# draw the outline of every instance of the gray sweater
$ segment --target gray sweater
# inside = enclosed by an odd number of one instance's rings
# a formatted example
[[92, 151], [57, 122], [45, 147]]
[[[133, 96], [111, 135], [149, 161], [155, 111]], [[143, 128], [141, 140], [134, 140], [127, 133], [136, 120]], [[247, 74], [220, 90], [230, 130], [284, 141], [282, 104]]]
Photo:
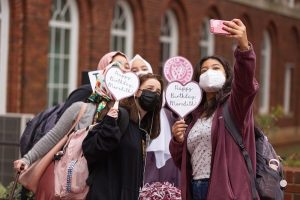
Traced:
[[[76, 102], [71, 105], [63, 114], [59, 120], [54, 127], [37, 142], [33, 147], [22, 159], [28, 166], [45, 155], [49, 151], [56, 145], [71, 128], [82, 106], [83, 102]], [[88, 103], [85, 112], [82, 116], [78, 124], [74, 129], [81, 129], [86, 127], [92, 124], [95, 111], [96, 105], [92, 103]]]

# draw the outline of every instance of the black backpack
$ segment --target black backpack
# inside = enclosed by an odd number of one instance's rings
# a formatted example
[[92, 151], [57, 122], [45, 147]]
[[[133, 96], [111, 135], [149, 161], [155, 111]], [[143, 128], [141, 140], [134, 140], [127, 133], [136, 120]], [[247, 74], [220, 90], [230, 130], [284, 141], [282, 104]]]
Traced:
[[51, 130], [59, 119], [61, 115], [61, 113], [64, 108], [64, 103], [57, 105], [49, 108], [37, 114], [34, 118], [27, 122], [26, 127], [21, 136], [20, 141], [20, 152], [22, 157], [32, 148], [34, 144], [50, 130]]
[[65, 102], [49, 108], [39, 113], [31, 120], [27, 122], [26, 127], [21, 136], [20, 141], [20, 152], [22, 157], [32, 148], [34, 144], [50, 130], [51, 130], [62, 115], [66, 109], [76, 102], [81, 101], [85, 101], [91, 94], [93, 92], [90, 84], [86, 84], [81, 86], [75, 90], [70, 94]]
[[[251, 183], [252, 195], [253, 199], [257, 199], [257, 193], [261, 200], [283, 200], [284, 198], [283, 188], [285, 187], [287, 183], [283, 177], [283, 167], [280, 161], [279, 157], [276, 153], [274, 149], [261, 129], [255, 127], [256, 158], [256, 175], [254, 175], [251, 162], [249, 155], [244, 146], [241, 135], [236, 127], [228, 109], [228, 103], [226, 102], [223, 109], [223, 115], [226, 129], [229, 131], [234, 140], [238, 145], [245, 160], [250, 177]], [[275, 161], [275, 163], [271, 163]]]

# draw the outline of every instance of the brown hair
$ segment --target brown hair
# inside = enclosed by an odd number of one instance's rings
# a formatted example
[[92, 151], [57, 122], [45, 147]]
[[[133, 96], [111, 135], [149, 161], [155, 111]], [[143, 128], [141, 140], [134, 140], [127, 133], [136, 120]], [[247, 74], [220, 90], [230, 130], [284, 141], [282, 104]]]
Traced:
[[231, 90], [231, 85], [233, 77], [233, 72], [232, 68], [229, 64], [223, 57], [219, 56], [209, 56], [202, 58], [196, 65], [194, 71], [197, 73], [194, 73], [194, 81], [199, 82], [199, 78], [201, 74], [201, 69], [204, 62], [210, 59], [216, 60], [221, 63], [225, 71], [226, 76], [226, 80], [221, 90], [218, 91], [215, 98], [208, 104], [206, 100], [206, 93], [204, 90], [203, 93], [204, 95], [200, 105], [203, 106], [204, 117], [209, 118], [215, 111], [219, 103], [224, 103], [227, 98]]
[[[160, 101], [155, 107], [154, 111], [148, 112], [147, 113], [143, 118], [141, 122], [141, 128], [142, 128], [147, 131], [150, 136], [151, 140], [159, 136], [160, 132], [160, 111], [162, 107], [162, 100], [163, 96], [161, 92], [160, 98]], [[120, 106], [124, 107], [129, 113], [130, 120], [135, 121], [133, 122], [139, 123], [138, 110], [137, 105], [136, 107], [135, 97], [131, 97], [127, 98], [120, 101]], [[163, 83], [162, 79], [160, 75], [152, 74], [146, 74], [144, 75], [139, 77], [140, 82], [140, 86], [141, 85], [146, 81], [149, 79], [155, 79], [159, 81], [161, 85], [161, 89], [163, 89]]]

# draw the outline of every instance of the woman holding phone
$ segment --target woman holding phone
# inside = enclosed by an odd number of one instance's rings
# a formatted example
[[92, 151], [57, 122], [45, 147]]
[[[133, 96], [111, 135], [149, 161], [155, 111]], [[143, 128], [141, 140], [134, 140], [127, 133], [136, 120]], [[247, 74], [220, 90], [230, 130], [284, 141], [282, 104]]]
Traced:
[[198, 82], [203, 91], [204, 97], [196, 110], [191, 113], [190, 120], [185, 121], [183, 120], [176, 121], [172, 127], [173, 138], [170, 143], [170, 151], [173, 159], [176, 165], [181, 171], [181, 191], [183, 200], [201, 200], [232, 199], [247, 200], [252, 199], [252, 193], [250, 180], [244, 159], [237, 145], [230, 134], [225, 127], [222, 110], [225, 102], [227, 101], [229, 110], [234, 119], [234, 122], [242, 132], [243, 142], [250, 156], [254, 171], [256, 164], [255, 143], [253, 109], [253, 102], [258, 89], [258, 84], [255, 78], [256, 58], [253, 47], [248, 41], [246, 28], [240, 19], [234, 19], [230, 21], [223, 22], [223, 30], [230, 33], [222, 36], [227, 38], [236, 40], [238, 44], [234, 54], [236, 60], [233, 71], [227, 62], [219, 56], [211, 56], [203, 58], [196, 66], [195, 75], [194, 80]]

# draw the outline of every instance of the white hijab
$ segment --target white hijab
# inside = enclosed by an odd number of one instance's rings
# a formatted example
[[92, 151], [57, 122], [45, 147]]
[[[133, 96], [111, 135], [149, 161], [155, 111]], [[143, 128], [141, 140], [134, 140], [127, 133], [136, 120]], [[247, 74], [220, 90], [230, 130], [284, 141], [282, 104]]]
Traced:
[[[162, 108], [160, 114], [160, 123], [161, 129], [160, 134], [156, 139], [152, 140], [150, 144], [147, 149], [147, 152], [154, 152], [155, 156], [156, 163], [156, 167], [159, 168], [163, 167], [166, 163], [167, 160], [171, 158], [171, 155], [169, 151], [169, 143], [171, 139], [171, 131], [168, 119], [166, 114], [164, 108]], [[163, 103], [164, 106], [165, 102], [165, 100]]]
[[148, 69], [148, 73], [153, 73], [152, 67], [151, 66], [149, 62], [148, 62], [144, 59], [138, 54], [137, 54], [130, 60], [129, 64], [131, 68], [133, 63], [136, 59], [139, 59], [143, 61], [147, 67]]

